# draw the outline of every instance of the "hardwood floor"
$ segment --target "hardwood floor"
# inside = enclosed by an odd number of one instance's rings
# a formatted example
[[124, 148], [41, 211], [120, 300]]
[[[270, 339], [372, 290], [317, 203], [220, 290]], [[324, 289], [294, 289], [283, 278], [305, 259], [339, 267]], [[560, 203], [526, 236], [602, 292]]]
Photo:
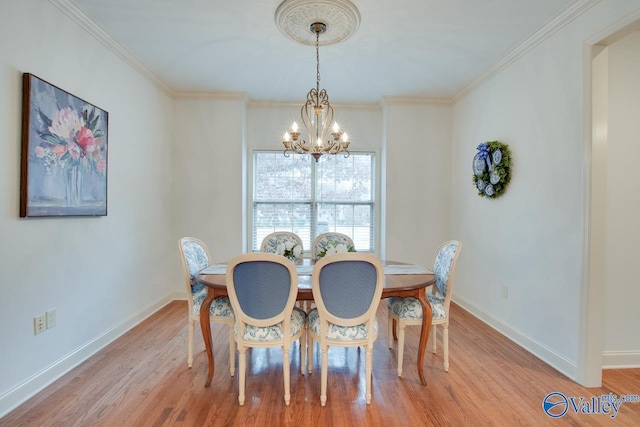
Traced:
[[388, 350], [386, 343], [386, 308], [383, 301], [378, 311], [380, 330], [374, 354], [372, 403], [366, 406], [364, 398], [364, 352], [353, 349], [332, 348], [330, 352], [327, 407], [322, 408], [319, 402], [320, 382], [319, 351], [314, 351], [314, 374], [304, 376], [299, 373], [299, 353], [291, 349], [291, 405], [284, 406], [281, 352], [276, 349], [253, 349], [249, 353], [245, 406], [237, 404], [237, 378], [229, 375], [227, 329], [223, 325], [212, 324], [216, 366], [211, 388], [203, 388], [206, 377], [207, 360], [200, 331], [196, 333], [193, 369], [187, 368], [187, 306], [185, 301], [174, 301], [75, 369], [0, 420], [0, 426], [222, 426], [301, 426], [316, 425], [339, 426], [452, 425], [538, 426], [547, 425], [640, 426], [640, 403], [623, 403], [617, 416], [577, 414], [570, 408], [562, 418], [552, 419], [543, 412], [542, 401], [548, 393], [556, 391], [579, 399], [610, 394], [640, 395], [640, 369], [603, 371], [603, 387], [587, 389], [573, 382], [454, 304], [450, 329], [450, 370], [443, 372], [440, 333], [437, 354], [428, 352], [425, 361], [426, 387], [421, 386], [415, 366], [419, 328], [407, 327], [403, 378], [398, 378], [396, 372], [396, 349]]

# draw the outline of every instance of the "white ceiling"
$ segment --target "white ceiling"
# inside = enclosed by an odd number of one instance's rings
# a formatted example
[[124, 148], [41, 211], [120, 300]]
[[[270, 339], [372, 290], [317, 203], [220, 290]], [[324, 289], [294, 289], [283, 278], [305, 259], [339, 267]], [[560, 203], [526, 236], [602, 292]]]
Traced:
[[[361, 13], [360, 27], [352, 37], [342, 43], [320, 47], [321, 88], [326, 88], [333, 102], [379, 102], [383, 96], [413, 96], [450, 99], [467, 87], [498, 62], [573, 4], [577, 0], [352, 0]], [[160, 80], [174, 91], [216, 92], [221, 91], [246, 92], [252, 100], [301, 100], [315, 83], [315, 47], [299, 44], [285, 37], [276, 26], [273, 15], [281, 0], [69, 0], [94, 23], [131, 53]]]

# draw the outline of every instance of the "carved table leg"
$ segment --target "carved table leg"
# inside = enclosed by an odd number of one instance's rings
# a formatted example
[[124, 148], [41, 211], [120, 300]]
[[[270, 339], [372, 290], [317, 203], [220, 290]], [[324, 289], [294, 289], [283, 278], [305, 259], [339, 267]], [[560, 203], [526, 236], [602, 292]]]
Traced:
[[418, 299], [421, 303], [423, 315], [422, 326], [420, 337], [418, 357], [418, 371], [420, 379], [423, 385], [427, 385], [424, 375], [424, 361], [425, 349], [430, 335], [432, 320], [432, 311], [430, 303], [426, 299], [425, 292], [423, 288]]
[[208, 289], [207, 295], [202, 304], [200, 310], [200, 324], [203, 337], [208, 358], [208, 373], [207, 380], [204, 387], [209, 387], [211, 383], [214, 373], [214, 361], [211, 335], [210, 312], [210, 307], [215, 297], [214, 290]]

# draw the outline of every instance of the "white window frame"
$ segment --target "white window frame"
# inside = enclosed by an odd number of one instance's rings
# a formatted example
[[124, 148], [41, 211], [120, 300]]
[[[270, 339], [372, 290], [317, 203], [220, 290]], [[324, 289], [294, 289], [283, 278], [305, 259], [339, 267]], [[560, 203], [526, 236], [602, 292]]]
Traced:
[[[380, 182], [381, 178], [380, 169], [380, 157], [378, 152], [374, 150], [352, 152], [352, 154], [366, 154], [372, 156], [372, 165], [373, 169], [372, 180], [372, 198], [371, 202], [353, 202], [337, 201], [333, 202], [321, 201], [316, 200], [316, 189], [314, 185], [312, 188], [312, 196], [310, 201], [304, 203], [311, 203], [311, 215], [316, 218], [312, 220], [311, 235], [313, 237], [317, 226], [317, 204], [333, 204], [338, 205], [342, 204], [353, 205], [370, 205], [372, 210], [371, 241], [371, 252], [377, 253], [380, 246], [381, 238], [381, 231], [380, 227], [381, 215], [381, 209], [379, 201], [380, 193]], [[254, 232], [254, 211], [255, 193], [254, 189], [255, 159], [255, 153], [277, 153], [283, 156], [282, 151], [264, 149], [253, 149], [248, 150], [247, 163], [247, 206], [246, 218], [247, 230], [246, 236], [248, 252], [259, 250], [260, 242], [256, 242], [258, 249], [253, 246]], [[312, 171], [312, 180], [315, 180], [316, 169], [314, 164]], [[305, 252], [308, 253], [312, 249], [305, 244]], [[292, 203], [302, 203], [304, 202], [294, 201]]]

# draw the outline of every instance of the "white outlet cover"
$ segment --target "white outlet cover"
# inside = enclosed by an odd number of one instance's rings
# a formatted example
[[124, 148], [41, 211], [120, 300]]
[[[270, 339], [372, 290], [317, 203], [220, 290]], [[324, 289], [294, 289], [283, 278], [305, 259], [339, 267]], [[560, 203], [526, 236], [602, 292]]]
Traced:
[[56, 326], [57, 320], [56, 309], [53, 309], [46, 312], [46, 328], [48, 329], [53, 327]]

